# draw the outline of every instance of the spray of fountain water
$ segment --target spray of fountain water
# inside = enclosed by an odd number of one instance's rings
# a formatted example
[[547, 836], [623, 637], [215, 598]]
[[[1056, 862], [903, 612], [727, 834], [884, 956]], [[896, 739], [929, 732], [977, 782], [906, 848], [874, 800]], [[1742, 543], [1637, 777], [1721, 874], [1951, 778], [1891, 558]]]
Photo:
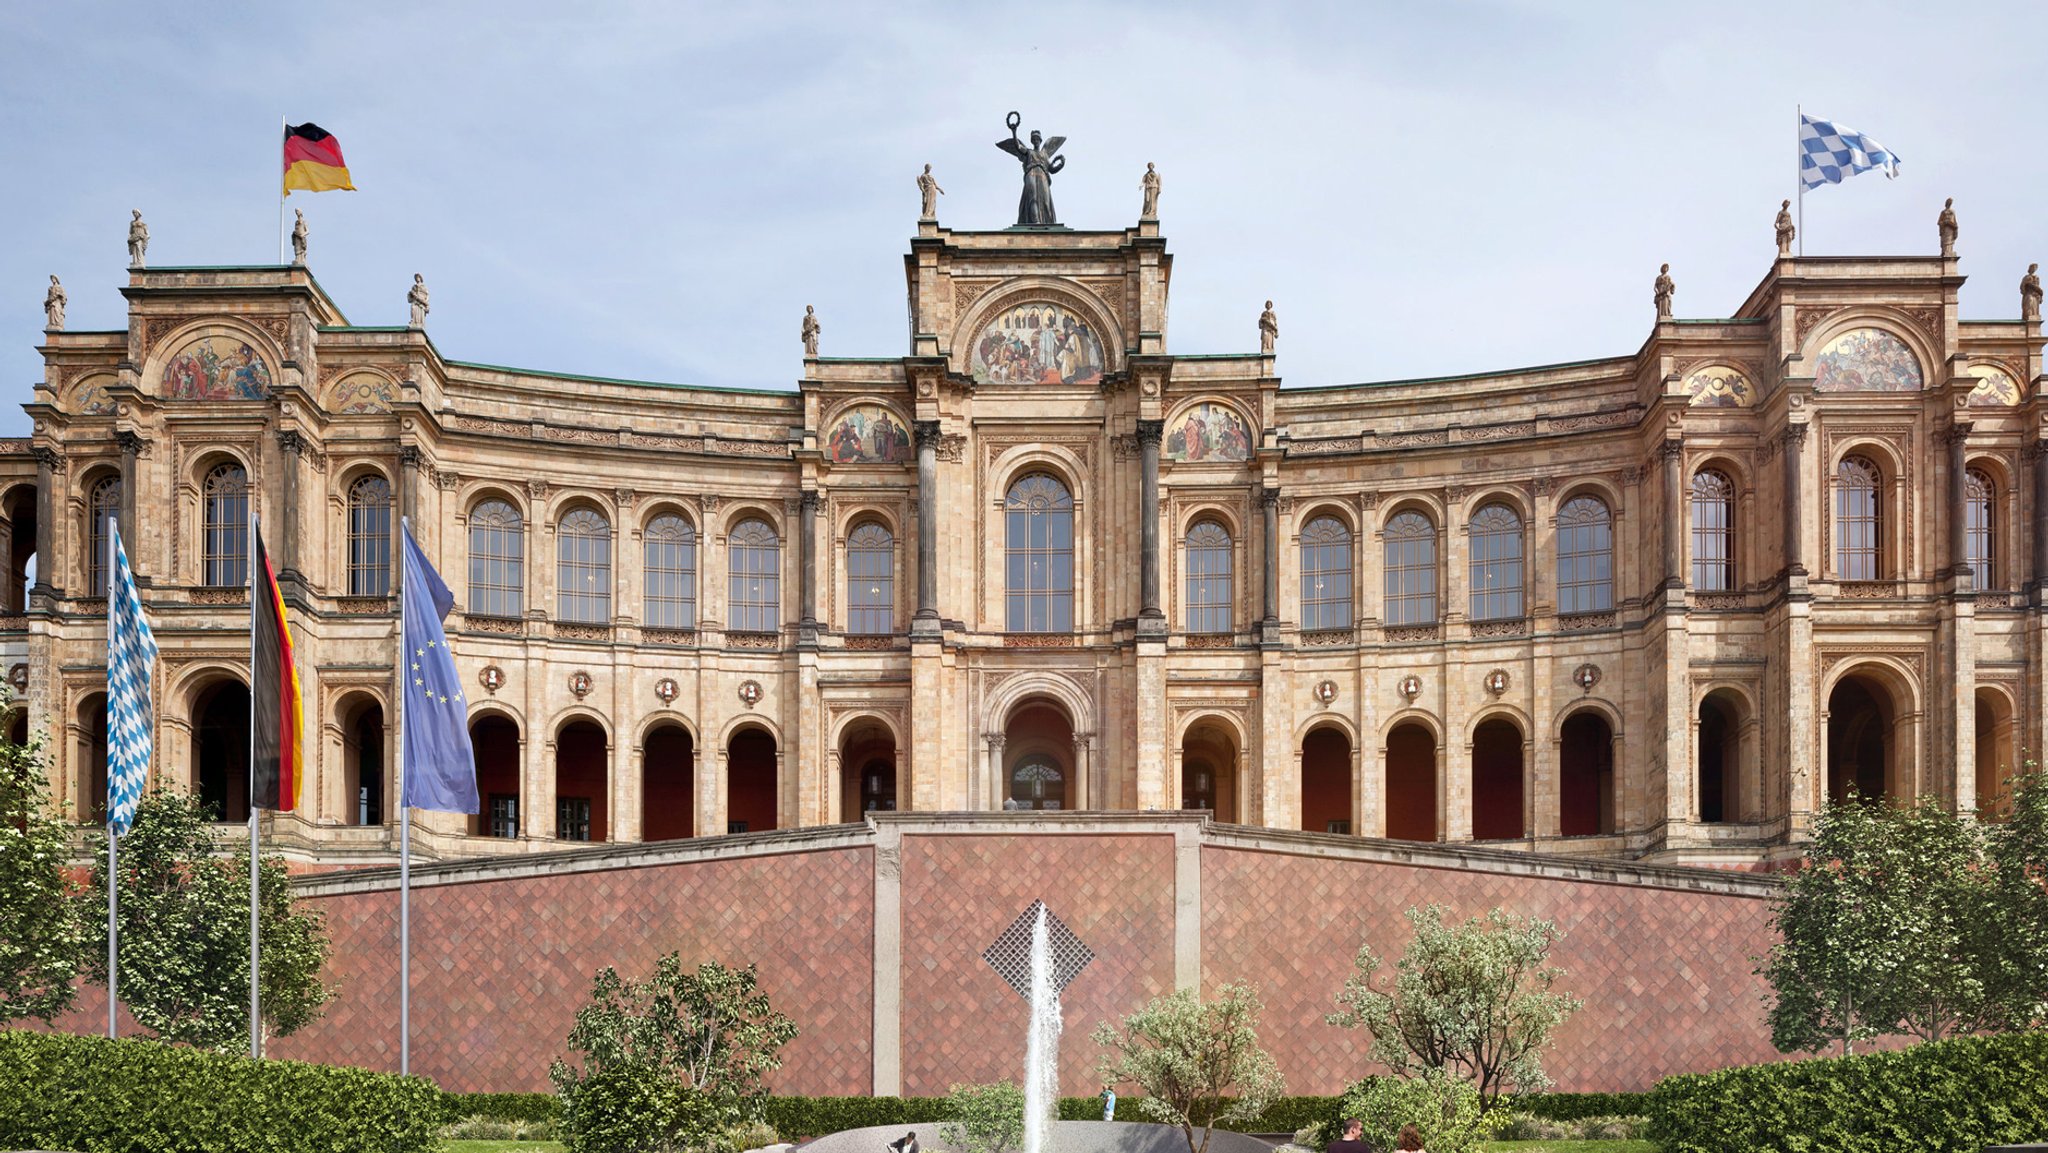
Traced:
[[1041, 903], [1034, 922], [1030, 951], [1030, 1021], [1027, 1042], [1025, 1081], [1024, 1153], [1051, 1153], [1051, 1137], [1058, 1104], [1058, 1054], [1062, 1020], [1059, 990], [1054, 976], [1046, 909]]

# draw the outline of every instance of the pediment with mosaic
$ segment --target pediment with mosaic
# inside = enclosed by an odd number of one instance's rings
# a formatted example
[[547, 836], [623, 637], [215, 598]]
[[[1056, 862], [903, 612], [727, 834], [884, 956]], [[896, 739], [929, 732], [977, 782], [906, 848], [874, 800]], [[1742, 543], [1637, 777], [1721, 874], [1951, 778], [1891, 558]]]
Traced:
[[2007, 370], [1995, 364], [1973, 362], [1966, 371], [1978, 380], [1968, 397], [1969, 407], [2017, 407], [2024, 397], [2019, 383]]
[[216, 401], [227, 400], [263, 400], [270, 396], [273, 379], [270, 368], [251, 342], [233, 335], [201, 336], [188, 342], [166, 361], [160, 380], [160, 395], [167, 399]]
[[391, 413], [397, 402], [396, 389], [388, 379], [375, 372], [355, 372], [344, 377], [331, 388], [326, 399], [327, 412], [339, 415], [370, 415]]
[[1919, 361], [1904, 340], [1890, 332], [1875, 328], [1859, 328], [1842, 333], [1831, 339], [1815, 359], [1815, 389], [1821, 392], [1916, 392], [1922, 390], [1924, 378]]
[[1006, 305], [984, 318], [971, 338], [966, 354], [971, 375], [977, 384], [1093, 385], [1100, 382], [1107, 368], [1102, 339], [1089, 319], [1070, 306], [1048, 299], [1032, 299]]
[[1690, 405], [1696, 407], [1727, 407], [1746, 408], [1754, 405], [1756, 397], [1755, 387], [1742, 372], [1729, 366], [1717, 365], [1695, 370], [1686, 378], [1686, 388]]

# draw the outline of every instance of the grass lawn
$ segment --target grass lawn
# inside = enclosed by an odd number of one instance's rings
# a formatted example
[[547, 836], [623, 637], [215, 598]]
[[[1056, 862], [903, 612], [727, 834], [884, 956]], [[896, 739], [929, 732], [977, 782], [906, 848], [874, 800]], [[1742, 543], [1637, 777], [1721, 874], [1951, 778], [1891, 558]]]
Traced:
[[444, 1140], [439, 1147], [440, 1153], [563, 1153], [566, 1147], [563, 1143], [550, 1141], [474, 1140]]
[[1533, 1140], [1529, 1141], [1499, 1141], [1483, 1143], [1481, 1147], [1487, 1153], [1658, 1153], [1658, 1146], [1653, 1142], [1645, 1140], [1592, 1140], [1582, 1141], [1560, 1140]]

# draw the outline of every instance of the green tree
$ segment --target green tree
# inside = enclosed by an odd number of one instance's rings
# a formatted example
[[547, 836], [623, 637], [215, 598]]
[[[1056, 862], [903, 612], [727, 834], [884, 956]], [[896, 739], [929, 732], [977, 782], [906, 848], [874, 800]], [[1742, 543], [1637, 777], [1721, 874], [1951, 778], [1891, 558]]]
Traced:
[[2008, 800], [1999, 807], [1998, 820], [1986, 824], [1986, 855], [1993, 873], [1993, 908], [1999, 938], [1994, 968], [1986, 977], [2000, 1027], [2018, 1030], [2048, 1026], [2048, 771], [2030, 759], [2009, 783]]
[[970, 1153], [1003, 1153], [1017, 1146], [1023, 1135], [1025, 1100], [1024, 1092], [1013, 1083], [1000, 1082], [986, 1085], [958, 1084], [952, 1086], [946, 1100], [946, 1121], [941, 1128], [942, 1141]]
[[[119, 838], [119, 995], [138, 1023], [161, 1039], [224, 1052], [244, 1050], [248, 1037], [249, 941], [249, 862], [244, 854], [218, 855], [197, 799], [160, 789], [143, 795], [130, 831]], [[330, 992], [319, 979], [330, 950], [320, 914], [294, 905], [287, 869], [279, 858], [265, 858], [259, 868], [260, 993], [266, 1035], [288, 1035], [317, 1017]], [[105, 836], [92, 837], [93, 870], [78, 913], [85, 929], [86, 978], [103, 987], [107, 981]]]
[[46, 762], [38, 738], [23, 746], [0, 738], [0, 1024], [32, 1018], [47, 1022], [70, 1007], [85, 940], [65, 868], [69, 850], [66, 828], [49, 806]]
[[1204, 1153], [1214, 1126], [1257, 1116], [1271, 1099], [1284, 1092], [1283, 1079], [1273, 1058], [1259, 1046], [1257, 1032], [1262, 1007], [1255, 986], [1237, 982], [1217, 988], [1214, 1000], [1203, 1002], [1193, 990], [1179, 990], [1153, 1000], [1118, 1023], [1102, 1022], [1092, 1039], [1105, 1050], [1099, 1061], [1100, 1080], [1112, 1084], [1137, 1084], [1143, 1094], [1137, 1109], [1156, 1121], [1180, 1127], [1192, 1153]]
[[1497, 908], [1468, 921], [1447, 924], [1448, 908], [1436, 904], [1406, 911], [1415, 935], [1389, 978], [1380, 973], [1382, 962], [1369, 941], [1361, 946], [1328, 1023], [1347, 1028], [1364, 1027], [1372, 1036], [1371, 1056], [1401, 1077], [1443, 1072], [1471, 1083], [1488, 1111], [1504, 1092], [1538, 1092], [1551, 1084], [1540, 1063], [1556, 1029], [1582, 1004], [1576, 997], [1552, 990], [1564, 971], [1548, 964], [1549, 951], [1564, 935], [1552, 921], [1516, 916]]
[[1347, 1088], [1338, 1111], [1341, 1117], [1359, 1119], [1362, 1126], [1361, 1138], [1376, 1149], [1395, 1150], [1400, 1129], [1415, 1124], [1429, 1153], [1471, 1153], [1506, 1126], [1507, 1110], [1486, 1110], [1480, 1095], [1471, 1083], [1437, 1068], [1407, 1078], [1369, 1077]]

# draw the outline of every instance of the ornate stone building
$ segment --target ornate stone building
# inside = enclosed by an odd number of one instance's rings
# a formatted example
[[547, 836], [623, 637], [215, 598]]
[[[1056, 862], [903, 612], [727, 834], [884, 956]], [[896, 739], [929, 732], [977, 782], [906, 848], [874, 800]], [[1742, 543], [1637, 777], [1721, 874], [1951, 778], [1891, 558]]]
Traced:
[[422, 817], [421, 852], [444, 857], [838, 824], [871, 810], [1210, 809], [1225, 823], [1747, 867], [1784, 855], [1826, 798], [1848, 789], [1984, 803], [2023, 750], [2048, 746], [2044, 408], [2039, 320], [1962, 320], [1955, 257], [1778, 258], [1730, 318], [1658, 319], [1639, 350], [1597, 361], [1440, 379], [1283, 389], [1274, 353], [1180, 357], [1169, 351], [1170, 252], [1151, 218], [1129, 229], [954, 231], [925, 220], [906, 258], [910, 347], [893, 357], [805, 357], [795, 391], [711, 390], [446, 360], [423, 328], [352, 325], [304, 267], [133, 269], [126, 330], [48, 332], [30, 439], [0, 445], [1, 568], [12, 574], [0, 639], [32, 727], [51, 736], [56, 791], [89, 820], [104, 790], [104, 522], [118, 512], [158, 636], [158, 775], [240, 819], [246, 811], [246, 501], [255, 500], [297, 630], [312, 766], [303, 811], [269, 822], [271, 843], [329, 863], [391, 858], [396, 519], [406, 515], [459, 598], [448, 628], [467, 682], [484, 813]]

